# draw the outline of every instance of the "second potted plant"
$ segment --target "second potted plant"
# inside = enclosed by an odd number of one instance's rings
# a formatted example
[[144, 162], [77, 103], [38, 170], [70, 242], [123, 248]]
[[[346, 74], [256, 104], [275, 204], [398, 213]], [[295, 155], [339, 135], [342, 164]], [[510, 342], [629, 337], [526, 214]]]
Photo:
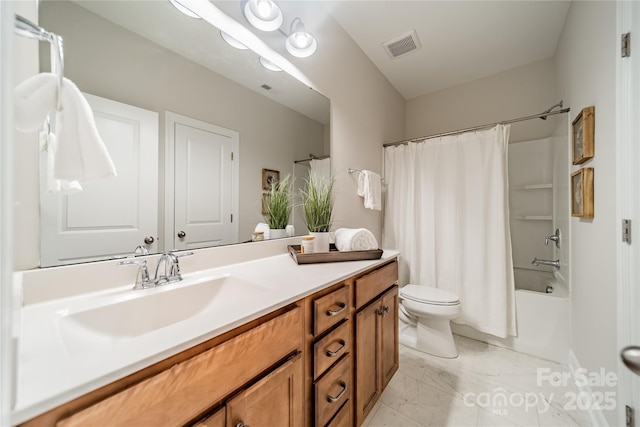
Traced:
[[272, 184], [266, 196], [264, 211], [264, 218], [270, 229], [269, 234], [270, 239], [286, 237], [286, 228], [288, 224], [292, 209], [292, 184], [290, 175], [286, 175], [280, 182]]
[[300, 192], [305, 220], [309, 233], [315, 237], [315, 252], [329, 252], [329, 233], [332, 222], [332, 213], [334, 197], [334, 178], [327, 179], [320, 177], [311, 171], [306, 180], [306, 186]]

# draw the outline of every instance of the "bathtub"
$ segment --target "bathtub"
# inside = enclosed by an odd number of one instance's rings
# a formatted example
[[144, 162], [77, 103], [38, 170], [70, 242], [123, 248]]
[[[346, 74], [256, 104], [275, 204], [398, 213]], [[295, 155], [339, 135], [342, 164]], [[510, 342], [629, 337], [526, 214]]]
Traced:
[[505, 339], [482, 333], [468, 326], [452, 323], [452, 329], [454, 333], [491, 344], [565, 364], [569, 353], [569, 323], [570, 319], [568, 291], [564, 283], [554, 277], [552, 273], [516, 268], [514, 272], [516, 291], [516, 316], [518, 336]]

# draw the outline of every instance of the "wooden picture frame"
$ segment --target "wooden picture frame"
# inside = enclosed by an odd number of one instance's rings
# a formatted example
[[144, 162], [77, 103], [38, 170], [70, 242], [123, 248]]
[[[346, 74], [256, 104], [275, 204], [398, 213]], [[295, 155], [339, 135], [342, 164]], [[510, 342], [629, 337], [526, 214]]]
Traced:
[[263, 167], [262, 172], [262, 189], [266, 191], [270, 190], [272, 185], [277, 184], [280, 180], [280, 172], [276, 170], [264, 169]]
[[572, 124], [572, 163], [575, 165], [581, 164], [594, 157], [594, 141], [595, 119], [595, 106], [591, 106], [583, 109], [574, 120]]
[[571, 174], [571, 214], [573, 217], [588, 218], [594, 218], [594, 168], [583, 168]]
[[267, 213], [267, 205], [269, 198], [269, 193], [267, 192], [263, 192], [262, 194], [261, 207], [261, 211], [262, 215], [266, 215]]

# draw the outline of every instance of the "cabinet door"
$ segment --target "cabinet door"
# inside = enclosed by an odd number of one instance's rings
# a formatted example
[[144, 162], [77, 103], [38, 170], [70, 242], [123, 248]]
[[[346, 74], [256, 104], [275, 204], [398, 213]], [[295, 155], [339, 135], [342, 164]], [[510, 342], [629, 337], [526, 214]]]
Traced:
[[378, 314], [380, 307], [380, 302], [375, 302], [356, 314], [356, 412], [357, 426], [362, 423], [377, 400], [379, 394], [378, 377], [377, 373], [378, 347], [379, 334], [377, 332]]
[[303, 409], [304, 405], [303, 386], [303, 366], [301, 353], [298, 354], [270, 373], [265, 377], [239, 394], [227, 403], [227, 427], [234, 427], [238, 426], [255, 427], [267, 426], [272, 427], [303, 427]]
[[398, 338], [398, 317], [397, 313], [398, 307], [398, 290], [395, 286], [381, 297], [381, 315], [379, 319], [380, 325], [379, 331], [381, 336], [380, 341], [381, 346], [379, 362], [381, 390], [385, 388], [398, 368], [399, 359]]
[[226, 408], [223, 407], [218, 410], [212, 415], [194, 425], [193, 427], [225, 427]]

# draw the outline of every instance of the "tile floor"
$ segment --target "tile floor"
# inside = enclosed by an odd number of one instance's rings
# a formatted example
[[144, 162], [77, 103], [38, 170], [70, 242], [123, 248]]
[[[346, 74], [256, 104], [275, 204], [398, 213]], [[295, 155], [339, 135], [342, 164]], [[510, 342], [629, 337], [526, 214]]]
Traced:
[[565, 410], [567, 399], [565, 393], [574, 391], [572, 381], [565, 387], [552, 385], [537, 375], [540, 367], [547, 373], [559, 373], [569, 371], [563, 365], [455, 335], [459, 356], [455, 359], [442, 359], [400, 346], [400, 365], [397, 372], [364, 423], [362, 427], [488, 426], [590, 426], [588, 415], [580, 410]]

